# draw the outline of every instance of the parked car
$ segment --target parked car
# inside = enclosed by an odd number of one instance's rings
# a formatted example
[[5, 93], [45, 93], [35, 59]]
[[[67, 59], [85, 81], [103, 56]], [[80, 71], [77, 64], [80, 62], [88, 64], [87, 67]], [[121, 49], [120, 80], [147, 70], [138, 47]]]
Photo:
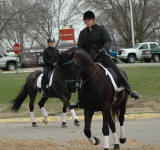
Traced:
[[43, 62], [44, 64], [43, 59], [43, 58], [42, 54], [41, 54], [37, 56], [37, 63], [39, 66], [43, 66]]
[[119, 50], [118, 53], [118, 58], [125, 62], [134, 63], [135, 63], [136, 60], [142, 60], [142, 51], [147, 51], [156, 47], [158, 44], [157, 42], [143, 42], [145, 43], [140, 43], [136, 44], [133, 48], [129, 48], [125, 49], [125, 48]]
[[155, 48], [145, 51], [142, 52], [142, 57], [144, 61], [151, 62], [152, 59], [154, 63], [155, 62], [160, 62], [160, 45], [157, 45]]
[[111, 55], [113, 60], [113, 61], [117, 63], [118, 63], [118, 52], [113, 50], [109, 50], [110, 57]]
[[19, 58], [18, 58], [14, 56], [9, 56], [6, 54], [0, 54], [0, 68], [10, 70], [11, 71], [16, 70], [16, 67], [20, 67], [21, 65]]
[[24, 67], [33, 67], [37, 66], [38, 60], [39, 51], [38, 53], [36, 52], [26, 53], [28, 52], [24, 52], [22, 53], [21, 54], [21, 66]]
[[[117, 51], [113, 50], [109, 50], [109, 55], [110, 55], [114, 58], [112, 58], [114, 62], [118, 63], [118, 60], [117, 53], [118, 55]], [[43, 57], [41, 52], [40, 56], [39, 54], [37, 59], [39, 59], [37, 61], [39, 62], [37, 62], [39, 66], [42, 66], [44, 62], [43, 61]], [[66, 50], [60, 50], [61, 52]]]

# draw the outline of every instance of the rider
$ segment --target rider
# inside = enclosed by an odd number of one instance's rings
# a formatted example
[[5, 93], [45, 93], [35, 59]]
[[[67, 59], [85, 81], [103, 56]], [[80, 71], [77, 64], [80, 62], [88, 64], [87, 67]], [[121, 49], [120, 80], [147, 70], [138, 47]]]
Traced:
[[43, 62], [44, 60], [43, 73], [42, 82], [41, 86], [42, 84], [41, 94], [44, 98], [45, 95], [46, 89], [46, 86], [48, 82], [48, 76], [50, 72], [51, 71], [53, 70], [56, 63], [57, 59], [58, 50], [54, 47], [55, 43], [55, 39], [51, 37], [50, 38], [49, 37], [47, 41], [48, 45], [48, 48], [45, 49], [43, 53]]
[[[104, 27], [99, 25], [95, 23], [95, 14], [91, 11], [86, 11], [83, 16], [83, 20], [86, 25], [86, 26], [80, 33], [78, 40], [78, 47], [79, 47], [83, 49], [90, 55], [94, 61], [97, 55], [102, 56], [107, 53], [108, 54], [109, 54], [109, 50], [111, 47], [111, 45], [112, 41], [108, 32]], [[132, 91], [130, 86], [127, 80], [124, 78], [116, 64], [114, 62], [109, 55], [105, 55], [108, 57], [107, 63], [114, 71], [117, 74], [120, 81], [129, 94], [136, 99], [140, 98], [139, 97], [138, 93], [134, 91]]]

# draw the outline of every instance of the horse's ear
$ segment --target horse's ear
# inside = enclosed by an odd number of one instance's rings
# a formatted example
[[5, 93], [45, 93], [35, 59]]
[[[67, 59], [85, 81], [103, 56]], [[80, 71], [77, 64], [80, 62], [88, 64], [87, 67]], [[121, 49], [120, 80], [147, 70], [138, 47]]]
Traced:
[[72, 58], [73, 56], [74, 58], [75, 50], [73, 50], [71, 56]]
[[74, 57], [75, 52], [75, 48], [71, 48], [70, 50], [69, 48], [69, 53], [68, 53], [70, 57]]

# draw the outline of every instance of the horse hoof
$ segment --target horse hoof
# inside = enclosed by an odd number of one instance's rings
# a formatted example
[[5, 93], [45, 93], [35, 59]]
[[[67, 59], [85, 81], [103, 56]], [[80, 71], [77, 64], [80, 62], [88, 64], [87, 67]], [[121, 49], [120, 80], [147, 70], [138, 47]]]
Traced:
[[108, 148], [104, 148], [104, 150], [110, 150]]
[[114, 146], [113, 150], [120, 150], [120, 148], [119, 144], [114, 144]]
[[62, 122], [62, 128], [66, 128], [67, 126], [66, 122]]
[[121, 144], [124, 144], [126, 141], [126, 137], [124, 138], [120, 138], [119, 140]]
[[98, 138], [94, 137], [93, 137], [95, 140], [95, 144], [93, 145], [99, 145], [100, 144], [100, 140]]
[[76, 119], [74, 122], [75, 127], [76, 126], [80, 126], [80, 124], [78, 120]]
[[44, 118], [42, 122], [46, 125], [48, 124], [48, 119], [46, 118]]
[[32, 125], [32, 127], [37, 127], [37, 123], [35, 122], [33, 122]]

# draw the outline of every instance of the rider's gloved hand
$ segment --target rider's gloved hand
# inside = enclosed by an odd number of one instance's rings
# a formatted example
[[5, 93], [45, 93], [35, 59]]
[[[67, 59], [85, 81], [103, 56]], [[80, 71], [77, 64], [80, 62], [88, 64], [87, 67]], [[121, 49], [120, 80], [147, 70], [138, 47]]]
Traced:
[[105, 54], [106, 53], [106, 49], [104, 48], [103, 48], [99, 50], [99, 54]]
[[100, 59], [106, 54], [106, 50], [103, 48], [100, 50], [99, 50], [95, 58], [95, 62], [99, 62]]

